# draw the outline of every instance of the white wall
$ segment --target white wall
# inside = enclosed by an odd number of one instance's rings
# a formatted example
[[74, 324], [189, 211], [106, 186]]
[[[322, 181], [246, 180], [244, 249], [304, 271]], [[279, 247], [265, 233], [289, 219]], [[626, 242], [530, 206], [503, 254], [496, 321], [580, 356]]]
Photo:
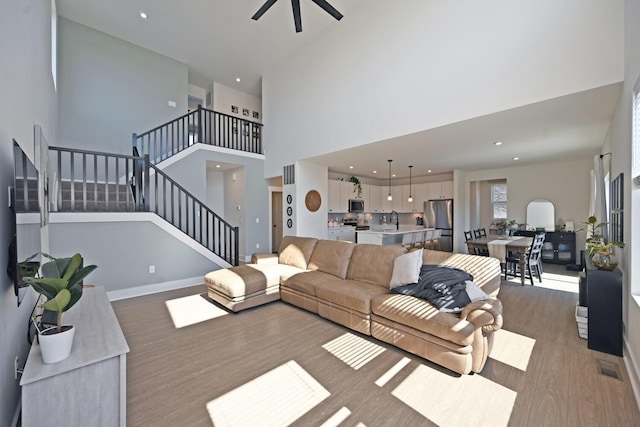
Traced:
[[623, 74], [623, 0], [530, 0], [440, 1], [404, 0], [401, 8], [389, 0], [368, 0], [365, 5], [345, 18], [350, 25], [340, 25], [263, 75], [263, 106], [265, 118], [264, 143], [267, 151], [266, 176], [278, 176], [283, 166], [312, 156], [387, 139], [621, 81]]
[[[59, 110], [60, 146], [116, 153], [131, 154], [132, 133], [143, 133], [187, 112], [188, 84], [188, 70], [185, 64], [67, 19], [61, 19], [59, 27]], [[168, 106], [169, 101], [176, 101], [176, 107]]]
[[207, 206], [215, 212], [224, 212], [224, 176], [223, 172], [218, 172], [214, 170], [210, 170], [208, 165], [207, 167], [207, 198], [206, 200]]
[[[465, 186], [465, 193], [463, 198], [457, 198], [456, 203], [465, 205], [464, 230], [471, 229], [471, 220], [470, 209], [472, 197], [471, 190], [471, 182], [506, 179], [508, 187], [508, 217], [522, 223], [526, 222], [526, 206], [533, 199], [547, 199], [555, 205], [555, 224], [573, 221], [576, 225], [586, 220], [589, 214], [590, 188], [590, 173], [593, 163], [593, 159], [589, 157], [574, 160], [541, 164], [525, 165], [516, 167], [468, 172], [464, 174]], [[461, 232], [456, 234], [456, 250], [464, 252], [464, 236]], [[579, 233], [576, 237], [577, 247], [584, 247], [584, 233]]]
[[[51, 10], [49, 1], [35, 0], [11, 0], [2, 2], [0, 17], [0, 91], [2, 99], [0, 104], [0, 207], [0, 265], [3, 271], [7, 263], [7, 251], [12, 235], [11, 227], [13, 213], [8, 208], [7, 188], [13, 185], [13, 164], [12, 139], [16, 139], [33, 159], [33, 124], [41, 125], [50, 143], [56, 144], [57, 97], [54, 90], [51, 69]], [[28, 349], [26, 330], [30, 313], [35, 303], [34, 294], [31, 290], [18, 308], [13, 283], [4, 272], [0, 276], [0, 426], [8, 426], [12, 423], [20, 397], [20, 387], [14, 377], [14, 357], [19, 356], [23, 365]]]
[[[214, 81], [213, 86], [213, 109], [218, 112], [256, 122], [262, 123], [262, 107], [260, 98], [250, 95], [228, 87]], [[232, 104], [238, 107], [238, 113], [233, 113], [231, 108]], [[249, 116], [243, 116], [243, 108], [249, 109]], [[253, 112], [259, 112], [259, 118], [253, 118]]]
[[625, 344], [624, 354], [630, 377], [637, 399], [640, 405], [640, 222], [638, 218], [640, 211], [640, 189], [631, 182], [631, 132], [632, 96], [633, 88], [640, 76], [640, 10], [640, 0], [625, 0], [625, 61], [624, 84], [619, 103], [613, 118], [610, 134], [611, 138], [611, 177], [615, 178], [620, 172], [625, 174], [625, 196], [624, 240], [628, 246], [619, 251], [621, 263], [619, 267], [623, 272], [623, 317], [624, 327], [623, 331]]
[[[327, 239], [328, 197], [328, 170], [326, 166], [301, 161], [296, 163], [295, 168], [295, 194], [294, 198], [296, 215], [296, 236], [313, 237]], [[305, 203], [305, 197], [310, 190], [317, 190], [321, 197], [321, 204], [319, 209], [314, 212], [308, 210]], [[283, 203], [284, 207], [283, 211], [286, 216], [286, 199]]]

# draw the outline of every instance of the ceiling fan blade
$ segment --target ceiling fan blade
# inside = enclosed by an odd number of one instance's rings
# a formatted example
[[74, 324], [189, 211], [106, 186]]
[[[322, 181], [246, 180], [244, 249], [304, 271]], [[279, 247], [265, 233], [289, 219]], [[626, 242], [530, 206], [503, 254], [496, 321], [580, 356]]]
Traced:
[[296, 33], [298, 33], [302, 31], [301, 17], [300, 4], [300, 0], [291, 0], [294, 18]]
[[251, 19], [256, 20], [257, 20], [270, 8], [275, 4], [277, 0], [267, 0], [257, 12], [253, 15]]
[[325, 0], [312, 0], [312, 1], [324, 10], [335, 18], [335, 19], [339, 21], [343, 16], [341, 13], [332, 6]]

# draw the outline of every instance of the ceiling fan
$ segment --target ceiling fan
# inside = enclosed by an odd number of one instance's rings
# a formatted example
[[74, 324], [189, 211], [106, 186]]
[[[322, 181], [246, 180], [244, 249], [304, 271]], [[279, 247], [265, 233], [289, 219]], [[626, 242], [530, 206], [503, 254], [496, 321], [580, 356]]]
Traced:
[[[311, 0], [316, 4], [339, 21], [344, 16], [325, 0]], [[300, 0], [291, 0], [294, 18], [295, 28], [297, 33], [302, 31], [302, 27], [300, 9]], [[252, 19], [257, 21], [263, 14], [275, 4], [277, 0], [267, 0], [257, 12], [252, 17]]]

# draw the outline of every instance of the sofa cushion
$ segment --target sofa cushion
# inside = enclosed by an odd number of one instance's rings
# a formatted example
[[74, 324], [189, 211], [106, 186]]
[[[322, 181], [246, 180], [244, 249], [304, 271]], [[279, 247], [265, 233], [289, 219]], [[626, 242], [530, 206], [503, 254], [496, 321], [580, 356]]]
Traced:
[[310, 271], [294, 275], [287, 278], [283, 278], [281, 282], [281, 287], [284, 288], [292, 289], [298, 292], [312, 297], [316, 297], [316, 286], [324, 283], [325, 284], [333, 286], [340, 286], [345, 281], [331, 274], [318, 271]]
[[333, 240], [319, 240], [315, 246], [308, 265], [308, 270], [315, 270], [334, 275], [342, 279], [346, 277], [352, 254], [356, 245], [350, 242]]
[[374, 297], [388, 293], [388, 290], [378, 285], [359, 281], [344, 280], [339, 283], [323, 282], [316, 284], [315, 289], [317, 297], [319, 301], [324, 301], [333, 305], [362, 313], [367, 315], [371, 313], [371, 301]]
[[208, 287], [230, 298], [243, 297], [258, 292], [263, 291], [269, 287], [276, 286], [280, 283], [281, 277], [288, 277], [304, 270], [295, 267], [278, 264], [249, 264], [217, 270], [209, 273], [205, 275], [205, 282]]
[[301, 269], [306, 270], [312, 252], [318, 240], [314, 238], [310, 238], [293, 236], [285, 236], [281, 244], [279, 252], [278, 261], [280, 264], [284, 264], [300, 268]]
[[442, 312], [425, 300], [411, 296], [395, 294], [376, 296], [371, 302], [371, 311], [378, 316], [413, 328], [420, 331], [433, 335], [460, 345], [468, 345], [473, 343], [475, 327], [470, 322], [461, 320], [458, 315]]
[[420, 272], [423, 262], [422, 263], [423, 253], [423, 249], [419, 249], [399, 256], [394, 260], [394, 264], [393, 271], [390, 283], [390, 288], [408, 284], [417, 283], [420, 278]]
[[383, 246], [367, 244], [357, 244], [353, 251], [346, 278], [352, 280], [362, 281], [376, 284], [382, 286], [388, 290], [393, 270], [394, 260], [400, 255], [406, 253], [406, 249], [401, 246]]

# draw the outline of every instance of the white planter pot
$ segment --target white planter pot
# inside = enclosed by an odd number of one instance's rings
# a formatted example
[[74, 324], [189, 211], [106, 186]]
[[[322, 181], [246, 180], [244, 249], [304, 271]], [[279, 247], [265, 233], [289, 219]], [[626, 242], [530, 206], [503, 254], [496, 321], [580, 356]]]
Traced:
[[63, 332], [46, 335], [46, 331], [51, 331], [56, 329], [56, 327], [46, 329], [38, 335], [39, 344], [43, 360], [46, 364], [56, 363], [65, 359], [69, 356], [71, 351], [75, 330], [75, 326], [71, 326]]

